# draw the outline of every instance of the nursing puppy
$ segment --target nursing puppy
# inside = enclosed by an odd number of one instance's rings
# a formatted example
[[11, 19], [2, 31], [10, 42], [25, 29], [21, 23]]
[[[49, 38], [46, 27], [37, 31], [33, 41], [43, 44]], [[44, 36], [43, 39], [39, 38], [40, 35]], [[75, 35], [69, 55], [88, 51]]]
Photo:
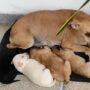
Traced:
[[11, 61], [13, 57], [17, 54], [22, 53], [27, 51], [29, 50], [24, 50], [17, 48], [12, 49], [8, 49], [6, 46], [9, 42], [10, 30], [10, 28], [4, 35], [1, 41], [0, 46], [0, 82], [5, 84], [9, 84], [14, 82], [18, 80], [14, 80], [18, 73], [19, 75], [19, 72], [15, 69], [13, 65], [11, 65]]
[[[35, 38], [40, 41], [43, 42], [48, 45], [51, 46], [55, 44], [61, 44], [63, 48], [73, 49], [71, 50], [75, 51], [80, 51], [84, 52], [90, 56], [90, 49], [88, 47], [80, 46], [83, 45], [87, 45], [89, 42], [84, 33], [83, 34], [83, 30], [87, 30], [86, 31], [90, 29], [90, 16], [82, 12], [77, 13], [77, 14], [73, 20], [72, 18], [72, 20], [62, 33], [56, 37], [56, 35], [61, 25], [63, 25], [66, 20], [76, 11], [74, 10], [58, 10], [54, 11], [40, 11], [29, 14], [23, 17], [16, 22], [13, 26], [11, 30], [10, 36], [9, 41], [10, 39], [10, 44], [7, 44], [7, 47], [10, 48], [19, 48], [26, 49], [35, 45], [35, 41], [34, 38]], [[38, 46], [41, 46], [42, 42], [41, 44], [39, 43], [40, 45]]]
[[61, 81], [69, 81], [71, 73], [71, 69], [69, 61], [65, 61], [63, 60], [59, 57], [53, 53], [52, 52], [46, 45], [45, 47], [41, 49], [33, 48], [30, 50], [30, 57], [38, 61], [42, 64], [44, 65], [49, 69], [50, 69], [52, 75], [56, 80]]
[[72, 73], [73, 72], [77, 74], [81, 75], [87, 78], [90, 78], [90, 62], [85, 62], [84, 58], [80, 57], [81, 56], [75, 55], [75, 54], [72, 50], [66, 49], [64, 49], [60, 48], [60, 49], [56, 47], [53, 47], [52, 50], [53, 54], [54, 53], [61, 58], [65, 59], [63, 60], [68, 60], [70, 62], [71, 66]]
[[56, 80], [54, 80], [51, 74], [49, 69], [48, 69], [43, 65], [41, 64], [37, 61], [33, 59], [29, 59], [29, 55], [26, 53], [22, 53], [24, 54], [19, 54], [14, 57], [12, 61], [14, 65], [17, 70], [25, 75], [32, 81], [36, 84], [40, 86], [49, 87], [53, 86], [55, 84]]

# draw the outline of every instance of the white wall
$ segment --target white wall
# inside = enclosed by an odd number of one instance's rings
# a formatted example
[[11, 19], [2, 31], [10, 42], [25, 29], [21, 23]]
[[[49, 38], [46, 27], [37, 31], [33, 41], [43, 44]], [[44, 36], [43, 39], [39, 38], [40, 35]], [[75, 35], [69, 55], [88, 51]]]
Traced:
[[[87, 0], [0, 0], [0, 13], [16, 14], [25, 14], [33, 11], [42, 10], [51, 10], [62, 9], [66, 8], [64, 9], [78, 9], [82, 4], [82, 3], [86, 1]], [[88, 13], [90, 14], [90, 2], [83, 10]]]

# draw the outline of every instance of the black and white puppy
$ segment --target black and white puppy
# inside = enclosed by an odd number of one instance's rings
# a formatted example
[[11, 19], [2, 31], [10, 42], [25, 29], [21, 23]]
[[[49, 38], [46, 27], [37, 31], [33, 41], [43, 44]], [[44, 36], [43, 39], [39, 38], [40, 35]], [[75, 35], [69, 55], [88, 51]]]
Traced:
[[15, 66], [11, 65], [11, 61], [13, 57], [17, 54], [22, 53], [27, 51], [28, 50], [16, 49], [18, 48], [14, 49], [9, 49], [6, 47], [7, 43], [9, 43], [10, 30], [12, 29], [9, 29], [5, 34], [1, 42], [0, 47], [0, 82], [5, 83], [3, 84], [8, 84], [16, 81], [14, 79], [18, 73], [18, 71], [13, 67]]

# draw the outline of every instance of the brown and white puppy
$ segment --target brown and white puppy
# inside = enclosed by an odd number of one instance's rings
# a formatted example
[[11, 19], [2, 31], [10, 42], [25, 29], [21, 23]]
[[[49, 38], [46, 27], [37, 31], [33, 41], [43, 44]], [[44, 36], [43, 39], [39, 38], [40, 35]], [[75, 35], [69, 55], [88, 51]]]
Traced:
[[54, 53], [61, 58], [65, 60], [68, 60], [70, 62], [71, 66], [71, 68], [72, 72], [76, 73], [85, 77], [90, 78], [90, 62], [85, 62], [85, 60], [79, 56], [75, 55], [73, 51], [68, 49], [60, 49], [60, 50], [56, 48], [58, 47], [53, 47], [52, 50], [53, 54]]
[[53, 53], [52, 52], [46, 45], [45, 47], [41, 49], [33, 48], [30, 50], [30, 57], [38, 61], [42, 64], [44, 65], [49, 69], [50, 69], [52, 75], [56, 80], [61, 81], [69, 81], [71, 73], [71, 67], [69, 61], [65, 61], [63, 60], [59, 57]]
[[49, 46], [56, 44], [60, 44], [61, 42], [62, 47], [65, 48], [72, 49], [74, 51], [82, 51], [86, 53], [90, 56], [90, 49], [86, 47], [80, 45], [87, 45], [89, 42], [87, 38], [85, 36], [83, 32], [83, 30], [89, 30], [90, 28], [90, 16], [86, 14], [83, 12], [79, 12], [75, 17], [65, 29], [61, 34], [56, 37], [56, 35], [61, 25], [63, 25], [66, 20], [76, 11], [74, 10], [57, 10], [55, 11], [40, 11], [36, 12], [26, 15], [17, 21], [13, 26], [11, 30], [10, 37], [10, 44], [7, 45], [8, 48], [19, 48], [26, 49], [32, 47], [35, 43], [34, 37], [41, 41], [42, 43], [42, 41], [46, 42]]

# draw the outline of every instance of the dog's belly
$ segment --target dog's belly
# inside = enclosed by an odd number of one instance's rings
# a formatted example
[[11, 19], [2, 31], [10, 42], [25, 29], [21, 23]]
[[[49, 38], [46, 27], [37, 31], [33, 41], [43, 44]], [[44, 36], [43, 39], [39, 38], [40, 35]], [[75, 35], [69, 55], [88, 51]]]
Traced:
[[[59, 20], [56, 19], [56, 22], [52, 23], [49, 24], [49, 23], [43, 22], [44, 24], [40, 24], [40, 23], [38, 24], [38, 23], [34, 23], [35, 24], [35, 27], [34, 26], [30, 30], [34, 36], [35, 38], [35, 44], [38, 44], [38, 45], [49, 45], [49, 46], [53, 46], [53, 45], [60, 45], [62, 39], [62, 33], [59, 35], [57, 36], [56, 35], [59, 29], [59, 26], [58, 25], [60, 25]], [[57, 21], [58, 21], [58, 24]], [[52, 24], [54, 24], [52, 25]], [[42, 21], [41, 21], [42, 22]], [[46, 26], [45, 26], [46, 25]], [[37, 28], [36, 28], [37, 27]]]
[[[73, 37], [77, 38], [75, 37], [80, 36], [79, 34], [75, 36], [76, 35], [72, 33], [75, 33], [68, 29], [70, 28], [66, 27], [64, 31], [57, 36], [56, 35], [59, 29], [63, 24], [75, 11], [71, 10], [63, 10], [65, 11], [59, 10], [61, 11], [52, 11], [48, 12], [48, 11], [32, 13], [34, 14], [28, 18], [30, 23], [29, 24], [28, 26], [30, 30], [35, 37], [42, 42], [44, 41], [46, 45], [47, 44], [50, 46], [57, 45], [61, 43], [61, 42], [64, 38], [65, 36], [65, 40], [63, 41], [67, 41], [69, 38], [69, 41], [73, 42], [73, 40], [74, 42]], [[84, 43], [83, 39], [80, 43], [82, 44], [83, 41]], [[27, 20], [26, 21], [27, 23]], [[41, 44], [42, 46], [42, 43]]]
[[50, 42], [45, 39], [40, 39], [36, 37], [34, 37], [35, 42], [34, 45], [34, 46], [38, 47], [48, 45], [50, 47], [57, 45], [60, 45], [60, 42], [58, 40], [57, 42], [52, 40], [50, 40]]
[[[15, 43], [13, 44], [17, 46], [16, 47], [23, 48], [28, 48], [33, 46], [34, 45], [38, 45], [38, 46], [43, 45], [53, 46], [56, 45], [60, 45], [60, 43], [64, 43], [61, 45], [67, 45], [69, 43], [75, 44], [86, 45], [87, 42], [85, 40], [81, 40], [82, 36], [80, 33], [77, 35], [78, 30], [77, 33], [75, 30], [69, 29], [68, 25], [62, 33], [60, 33], [57, 37], [56, 35], [59, 29], [63, 24], [75, 11], [71, 10], [60, 10], [58, 11], [41, 11], [30, 14], [27, 15], [22, 18], [18, 21], [16, 23], [13, 27], [12, 31], [12, 35], [10, 36], [13, 36], [11, 40], [11, 43]], [[34, 44], [34, 40], [31, 39], [33, 39], [32, 35], [33, 36], [39, 40], [38, 43], [35, 41], [35, 44]], [[27, 43], [24, 43], [22, 44], [22, 41], [25, 39]], [[16, 31], [18, 33], [23, 32], [20, 34], [15, 34]], [[22, 35], [23, 37], [24, 38], [20, 38]], [[20, 39], [21, 40], [18, 40], [18, 36]], [[11, 45], [11, 46], [15, 47], [16, 46]], [[10, 45], [8, 46], [10, 49]], [[27, 45], [22, 45], [24, 44], [25, 44]], [[27, 35], [27, 39], [26, 37]]]
[[41, 41], [43, 41], [49, 45], [53, 45], [53, 44], [57, 45], [55, 44], [60, 44], [61, 38], [62, 40], [62, 36], [61, 34], [57, 36], [56, 35], [59, 29], [68, 18], [69, 17], [76, 11], [70, 10], [63, 10], [65, 11], [61, 10], [59, 11], [42, 11], [34, 13], [33, 12], [31, 16], [30, 14], [27, 16], [25, 16], [29, 18], [24, 21], [26, 22], [30, 21], [29, 22], [28, 26], [27, 26], [34, 36], [40, 40]]

